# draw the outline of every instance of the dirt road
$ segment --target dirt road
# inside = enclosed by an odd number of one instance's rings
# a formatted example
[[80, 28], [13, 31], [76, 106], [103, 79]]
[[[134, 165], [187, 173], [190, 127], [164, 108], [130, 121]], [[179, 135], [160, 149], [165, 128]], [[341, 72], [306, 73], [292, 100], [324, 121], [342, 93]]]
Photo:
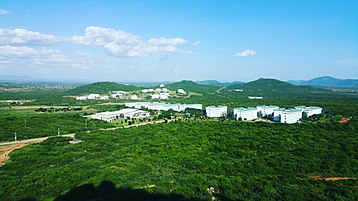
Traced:
[[[4, 164], [9, 158], [9, 153], [16, 149], [18, 149], [29, 144], [41, 142], [49, 138], [47, 137], [43, 137], [45, 138], [38, 138], [26, 140], [20, 141], [8, 142], [0, 143], [0, 166]], [[62, 135], [62, 136], [74, 138], [75, 136], [75, 134], [70, 134], [66, 135]]]

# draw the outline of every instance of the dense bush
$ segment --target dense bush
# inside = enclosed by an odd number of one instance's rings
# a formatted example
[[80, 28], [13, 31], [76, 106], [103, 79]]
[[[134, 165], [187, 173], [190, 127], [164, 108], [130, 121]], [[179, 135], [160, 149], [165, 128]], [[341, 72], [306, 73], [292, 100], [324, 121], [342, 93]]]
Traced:
[[15, 200], [27, 197], [42, 199], [55, 197], [81, 184], [90, 183], [97, 185], [104, 181], [112, 181], [117, 187], [127, 185], [137, 189], [149, 185], [156, 185], [145, 190], [155, 193], [172, 192], [190, 198], [211, 199], [206, 188], [214, 186], [220, 200], [315, 200], [319, 199], [342, 200], [340, 199], [353, 200], [357, 195], [355, 188], [358, 180], [328, 181], [310, 179], [310, 176], [334, 177], [339, 176], [357, 178], [357, 128], [352, 121], [347, 124], [327, 123], [289, 125], [265, 123], [248, 123], [225, 121], [216, 122], [200, 120], [190, 122], [174, 122], [166, 124], [151, 125], [114, 131], [95, 131], [77, 134], [82, 143], [74, 145], [68, 144], [69, 138], [52, 138], [40, 144], [34, 144], [13, 152], [9, 162], [0, 168], [0, 193], [5, 200]]

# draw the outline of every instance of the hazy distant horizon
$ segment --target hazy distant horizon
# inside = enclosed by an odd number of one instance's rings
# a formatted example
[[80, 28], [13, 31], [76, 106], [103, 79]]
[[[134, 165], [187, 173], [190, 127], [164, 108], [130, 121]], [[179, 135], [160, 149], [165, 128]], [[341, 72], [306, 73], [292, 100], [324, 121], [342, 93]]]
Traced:
[[[328, 76], [331, 77], [338, 79], [344, 80], [351, 79], [356, 79], [357, 81], [357, 78], [343, 78], [335, 77], [328, 75], [324, 75], [308, 79], [286, 80], [280, 79], [273, 77], [260, 77], [250, 80], [225, 80], [211, 79], [207, 79], [195, 80], [191, 79], [169, 80], [140, 80], [136, 81], [132, 80], [122, 80], [100, 79], [87, 80], [83, 79], [46, 79], [35, 77], [25, 76], [9, 75], [0, 74], [0, 81], [8, 80], [9, 81], [28, 81], [32, 82], [36, 81], [41, 82], [63, 82], [84, 83], [105, 82], [114, 82], [126, 84], [127, 83], [172, 83], [179, 82], [184, 80], [195, 81], [193, 82], [208, 81], [217, 81], [222, 83], [229, 82], [243, 82], [245, 83], [257, 80], [262, 78], [267, 79], [274, 79], [287, 82], [288, 81], [307, 81], [315, 78]], [[7, 75], [10, 79], [3, 79], [3, 77], [7, 77]]]
[[283, 80], [306, 80], [327, 75], [342, 79], [358, 79], [358, 11], [358, 1], [351, 0], [343, 1], [266, 1], [182, 1], [83, 1], [23, 1], [3, 0], [0, 6], [0, 74], [31, 77], [49, 80], [74, 80], [132, 82], [156, 82], [188, 80], [217, 80], [223, 82], [241, 81], [248, 82], [262, 77]]

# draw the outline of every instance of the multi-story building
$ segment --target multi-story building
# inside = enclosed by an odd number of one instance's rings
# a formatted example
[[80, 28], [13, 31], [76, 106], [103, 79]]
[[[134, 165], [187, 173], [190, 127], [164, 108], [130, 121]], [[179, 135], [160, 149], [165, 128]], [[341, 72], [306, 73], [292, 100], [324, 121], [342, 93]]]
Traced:
[[306, 115], [308, 117], [309, 117], [316, 114], [322, 114], [322, 109], [321, 107], [313, 106], [299, 106], [295, 107], [295, 109], [303, 111]]
[[136, 109], [126, 108], [127, 109], [117, 110], [119, 111], [104, 112], [86, 116], [83, 117], [85, 117], [93, 119], [103, 120], [109, 122], [111, 122], [119, 118], [130, 118], [128, 119], [137, 118], [145, 118], [150, 116], [150, 114], [149, 112]]
[[279, 108], [281, 109], [276, 109], [275, 108], [273, 117], [274, 121], [278, 121], [278, 122], [291, 124], [296, 123], [302, 118], [302, 111], [300, 110], [295, 109], [291, 108], [292, 109]]
[[125, 106], [128, 107], [133, 107], [139, 109], [143, 108], [142, 107], [152, 110], [159, 110], [166, 111], [172, 109], [179, 112], [183, 111], [187, 108], [199, 109], [202, 110], [202, 104], [173, 104], [154, 102], [128, 102], [130, 103], [125, 103]]
[[256, 107], [258, 115], [259, 116], [268, 118], [272, 118], [273, 116], [274, 111], [275, 109], [279, 109], [279, 107], [278, 106], [270, 105], [261, 105], [263, 106], [258, 106]]
[[237, 120], [241, 119], [242, 120], [253, 120], [257, 118], [257, 112], [256, 108], [252, 107], [242, 107], [238, 108], [235, 108], [233, 114], [236, 119]]
[[215, 118], [218, 117], [222, 117], [227, 116], [227, 106], [209, 106], [207, 107], [206, 108], [206, 116], [209, 117]]

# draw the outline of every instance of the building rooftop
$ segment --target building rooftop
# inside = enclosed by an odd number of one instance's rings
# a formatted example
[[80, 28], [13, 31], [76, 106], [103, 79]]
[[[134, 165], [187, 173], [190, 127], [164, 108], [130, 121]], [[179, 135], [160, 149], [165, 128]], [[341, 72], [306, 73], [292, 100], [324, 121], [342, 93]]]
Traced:
[[227, 106], [208, 106], [205, 108], [227, 108]]
[[302, 111], [297, 109], [291, 108], [281, 108], [273, 110], [275, 111], [290, 112], [290, 113], [293, 112], [291, 113], [296, 112], [302, 112]]
[[261, 107], [262, 108], [266, 108], [270, 109], [271, 108], [272, 109], [276, 109], [280, 107], [273, 105], [260, 105], [262, 106], [257, 106], [257, 108]]
[[315, 106], [296, 106], [295, 109], [321, 109], [321, 107]]
[[236, 108], [233, 110], [247, 111], [251, 110], [255, 110], [256, 112], [256, 108], [254, 107], [238, 107], [240, 108]]

